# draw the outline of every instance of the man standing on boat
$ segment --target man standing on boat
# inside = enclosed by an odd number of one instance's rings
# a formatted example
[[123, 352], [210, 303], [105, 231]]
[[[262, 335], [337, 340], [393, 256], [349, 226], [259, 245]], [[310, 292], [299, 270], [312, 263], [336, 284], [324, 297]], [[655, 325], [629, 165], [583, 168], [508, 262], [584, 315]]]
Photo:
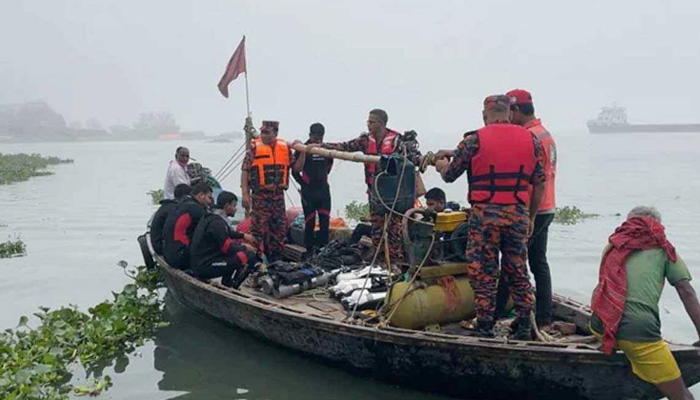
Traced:
[[[322, 247], [328, 244], [331, 201], [331, 195], [328, 180], [328, 175], [333, 165], [333, 159], [317, 155], [308, 155], [304, 152], [295, 152], [293, 166], [293, 177], [301, 186], [301, 197], [305, 220], [304, 238], [307, 257], [313, 254], [314, 247]], [[315, 123], [310, 126], [309, 140], [305, 144], [310, 148], [321, 146], [325, 132], [324, 126], [319, 123]], [[316, 220], [318, 214], [319, 228], [318, 237], [315, 233]]]
[[286, 234], [285, 212], [286, 208], [284, 191], [288, 188], [290, 168], [292, 157], [291, 150], [285, 141], [278, 138], [279, 121], [263, 121], [259, 137], [253, 139], [246, 153], [241, 169], [241, 184], [244, 208], [251, 213], [252, 222], [251, 231], [256, 240], [262, 245], [262, 249], [270, 262], [277, 260], [281, 255]]
[[[644, 381], [652, 383], [670, 400], [682, 400], [693, 399], [681, 376], [681, 372], [667, 344], [661, 337], [658, 303], [666, 280], [675, 288], [700, 338], [700, 304], [690, 282], [691, 276], [687, 266], [677, 253], [672, 244], [666, 239], [660, 213], [654, 207], [640, 206], [631, 210], [626, 219], [609, 238], [609, 242], [604, 251], [599, 274], [599, 282], [593, 294], [591, 305], [593, 311], [591, 330], [603, 340], [602, 351], [611, 355], [617, 348], [623, 351], [629, 360], [634, 374]], [[693, 344], [700, 347], [700, 341]]]
[[191, 267], [197, 277], [204, 279], [210, 279], [221, 277], [222, 285], [237, 289], [253, 269], [257, 260], [255, 248], [247, 243], [237, 244], [234, 240], [249, 240], [253, 239], [247, 235], [233, 231], [227, 218], [235, 215], [238, 199], [232, 192], [224, 191], [218, 195], [215, 212], [205, 215], [194, 231], [191, 247]]
[[201, 182], [192, 188], [191, 195], [187, 197], [180, 203], [176, 207], [166, 220], [163, 231], [164, 245], [163, 251], [165, 260], [171, 267], [184, 270], [189, 267], [190, 255], [190, 244], [195, 228], [213, 202], [212, 197], [212, 188], [205, 182]]
[[[469, 181], [468, 201], [472, 204], [466, 253], [468, 273], [474, 293], [477, 322], [477, 334], [481, 336], [493, 336], [495, 319], [497, 288], [501, 267], [512, 291], [517, 314], [515, 340], [529, 340], [531, 334], [529, 318], [533, 302], [526, 262], [527, 250], [527, 239], [533, 228], [534, 220], [542, 198], [545, 180], [543, 151], [539, 140], [526, 129], [511, 123], [510, 99], [504, 95], [495, 95], [485, 98], [483, 115], [485, 126], [464, 139], [455, 150], [444, 150], [437, 153], [436, 168], [446, 182], [453, 182], [467, 170]], [[443, 155], [453, 157], [449, 162]], [[499, 250], [501, 254], [501, 265], [499, 268]]]
[[[388, 116], [383, 109], [374, 109], [369, 112], [367, 123], [369, 133], [363, 133], [359, 137], [347, 142], [337, 143], [324, 143], [322, 147], [348, 152], [362, 152], [369, 155], [387, 155], [396, 154], [401, 156], [405, 155], [415, 165], [419, 164], [421, 155], [418, 149], [418, 144], [414, 137], [409, 137], [387, 128]], [[389, 254], [392, 264], [397, 265], [404, 259], [404, 250], [402, 245], [401, 224], [402, 217], [392, 212], [385, 212], [383, 205], [373, 198], [375, 178], [378, 172], [378, 164], [365, 164], [365, 179], [368, 189], [372, 238], [373, 243], [380, 253], [377, 259], [381, 261], [385, 259], [382, 255], [384, 246], [379, 246], [385, 223], [385, 218], [389, 218], [386, 225]]]
[[166, 175], [164, 186], [164, 199], [172, 200], [175, 198], [174, 193], [175, 187], [180, 184], [190, 185], [191, 181], [186, 169], [189, 161], [190, 155], [189, 149], [185, 147], [177, 147], [175, 155], [175, 159], [170, 161]]
[[[528, 258], [530, 270], [534, 276], [536, 293], [536, 322], [539, 328], [547, 330], [552, 321], [552, 289], [550, 269], [546, 257], [549, 227], [555, 217], [555, 182], [557, 162], [557, 155], [556, 144], [552, 135], [542, 124], [541, 120], [535, 116], [532, 96], [527, 90], [515, 89], [506, 94], [511, 100], [511, 106], [512, 114], [511, 123], [522, 126], [534, 134], [541, 142], [545, 158], [544, 170], [547, 178], [544, 195], [535, 219], [534, 229], [528, 241]], [[498, 300], [499, 310], [507, 303], [509, 290], [504, 281], [499, 284]]]

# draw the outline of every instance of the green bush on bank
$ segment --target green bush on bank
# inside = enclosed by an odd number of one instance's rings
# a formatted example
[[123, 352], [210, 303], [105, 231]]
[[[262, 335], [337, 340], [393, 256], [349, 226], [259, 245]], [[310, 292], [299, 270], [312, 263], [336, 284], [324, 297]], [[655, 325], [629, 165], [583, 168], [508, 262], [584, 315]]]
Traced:
[[[66, 400], [71, 391], [79, 395], [96, 395], [112, 385], [110, 376], [102, 376], [103, 369], [115, 361], [119, 364], [129, 363], [125, 356], [154, 337], [157, 329], [167, 325], [162, 318], [161, 301], [156, 290], [161, 277], [158, 271], [151, 271], [142, 266], [128, 272], [125, 262], [121, 266], [135, 282], [125, 286], [121, 292], [115, 293], [113, 301], [105, 301], [83, 312], [75, 306], [64, 307], [54, 310], [43, 307], [35, 314], [39, 321], [37, 327], [31, 327], [29, 317], [22, 316], [17, 327], [0, 333], [0, 398], [7, 400]], [[70, 383], [72, 376], [71, 370], [79, 364], [91, 378], [92, 386], [74, 386]]]
[[0, 153], [0, 185], [10, 184], [17, 182], [25, 181], [33, 177], [49, 175], [53, 173], [45, 170], [50, 165], [55, 165], [65, 163], [73, 163], [73, 159], [61, 159], [57, 157], [44, 157], [39, 154], [4, 154]]
[[24, 242], [20, 239], [10, 240], [0, 243], [0, 258], [7, 258], [25, 255], [26, 253], [26, 246]]

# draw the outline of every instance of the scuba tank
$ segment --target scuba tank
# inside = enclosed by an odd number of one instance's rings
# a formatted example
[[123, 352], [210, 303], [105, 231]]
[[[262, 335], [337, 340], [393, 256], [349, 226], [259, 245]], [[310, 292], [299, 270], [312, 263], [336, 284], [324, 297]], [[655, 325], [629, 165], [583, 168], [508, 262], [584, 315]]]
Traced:
[[311, 280], [298, 284], [290, 285], [280, 285], [276, 288], [273, 289], [273, 295], [276, 299], [280, 299], [284, 298], [289, 297], [307, 290], [326, 285], [330, 279], [331, 274], [327, 273], [323, 273], [325, 274], [312, 278]]
[[371, 308], [375, 308], [377, 304], [385, 299], [387, 294], [386, 292], [373, 293], [366, 290], [357, 290], [347, 297], [341, 301], [342, 304], [345, 309], [348, 310], [354, 309], [357, 304], [357, 309], [361, 310]]
[[415, 166], [408, 160], [396, 155], [389, 156], [383, 155], [380, 160], [380, 169], [384, 173], [376, 174], [374, 185], [377, 186], [370, 191], [370, 198], [372, 205], [376, 208], [378, 215], [385, 215], [389, 210], [385, 207], [391, 207], [396, 202], [394, 209], [396, 212], [403, 213], [412, 208], [415, 202], [416, 193], [416, 185]]

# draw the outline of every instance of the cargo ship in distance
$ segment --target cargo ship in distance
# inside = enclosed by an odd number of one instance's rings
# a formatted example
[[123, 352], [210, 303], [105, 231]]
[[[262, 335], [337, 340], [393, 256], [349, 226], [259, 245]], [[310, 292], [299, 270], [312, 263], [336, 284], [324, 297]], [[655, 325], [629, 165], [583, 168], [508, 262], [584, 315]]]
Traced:
[[589, 120], [587, 124], [590, 133], [595, 134], [630, 133], [700, 133], [700, 124], [630, 124], [627, 120], [627, 116], [626, 109], [613, 103], [612, 106], [602, 108], [596, 119]]

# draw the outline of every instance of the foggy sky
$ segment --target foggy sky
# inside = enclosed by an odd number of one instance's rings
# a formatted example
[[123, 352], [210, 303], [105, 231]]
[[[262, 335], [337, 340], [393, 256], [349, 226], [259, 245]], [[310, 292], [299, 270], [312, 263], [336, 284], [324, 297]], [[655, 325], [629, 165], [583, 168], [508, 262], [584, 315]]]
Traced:
[[399, 130], [417, 129], [424, 141], [445, 142], [465, 131], [479, 127], [481, 100], [487, 95], [519, 87], [532, 91], [538, 114], [553, 131], [586, 132], [585, 120], [596, 115], [600, 107], [615, 101], [627, 107], [631, 122], [700, 122], [695, 101], [700, 93], [700, 28], [700, 1], [687, 1], [363, 1], [191, 1], [4, 0], [0, 6], [0, 104], [44, 99], [69, 121], [96, 118], [106, 127], [117, 123], [130, 125], [141, 111], [171, 111], [184, 130], [202, 129], [211, 134], [240, 129], [246, 112], [243, 75], [230, 86], [231, 99], [225, 100], [215, 88], [228, 60], [244, 33], [247, 37], [250, 98], [256, 126], [263, 119], [281, 120], [281, 133], [290, 138], [306, 136], [310, 122], [323, 121], [330, 139], [349, 138], [365, 129], [366, 111], [377, 106], [389, 111], [389, 126]]

